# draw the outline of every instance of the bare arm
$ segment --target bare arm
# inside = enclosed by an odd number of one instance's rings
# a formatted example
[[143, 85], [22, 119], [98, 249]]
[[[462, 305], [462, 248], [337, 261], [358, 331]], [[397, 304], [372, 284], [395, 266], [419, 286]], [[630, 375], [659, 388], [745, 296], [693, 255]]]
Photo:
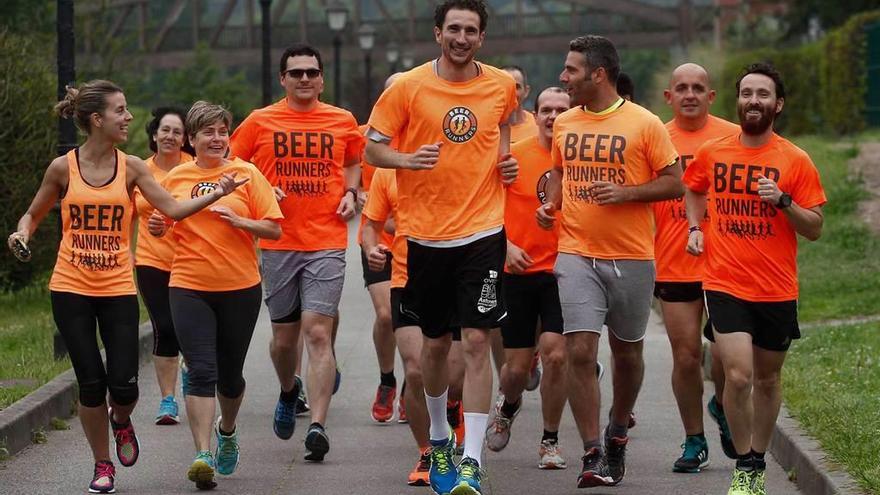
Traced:
[[[791, 206], [784, 208], [776, 208], [784, 213], [797, 233], [811, 241], [817, 240], [820, 238], [824, 221], [824, 216], [821, 206], [817, 206], [812, 208], [803, 208], [792, 201]], [[762, 176], [759, 179], [758, 195], [764, 201], [774, 205], [778, 204], [779, 200], [783, 193], [778, 187], [777, 182]]]
[[25, 214], [21, 217], [17, 225], [17, 232], [14, 234], [26, 244], [55, 203], [66, 186], [68, 180], [67, 163], [66, 158], [62, 156], [57, 158], [51, 162], [44, 175], [42, 182]]
[[384, 227], [385, 222], [378, 222], [369, 218], [362, 232], [362, 246], [367, 258], [370, 271], [381, 271], [384, 267], [387, 260], [387, 254], [390, 250], [390, 247], [378, 243], [380, 233]]
[[414, 153], [402, 153], [395, 150], [387, 143], [381, 142], [377, 142], [369, 138], [366, 145], [365, 154], [366, 161], [375, 166], [380, 168], [403, 169], [422, 170], [434, 168], [438, 159], [442, 142], [438, 142], [430, 145], [423, 145]]
[[700, 227], [702, 221], [705, 217], [707, 205], [707, 194], [704, 192], [700, 192], [687, 188], [685, 192], [685, 199], [687, 219], [689, 227], [688, 235], [687, 252], [695, 256], [701, 255], [704, 249], [704, 235]]
[[556, 212], [561, 208], [562, 188], [562, 169], [554, 166], [551, 170], [549, 179], [545, 187], [546, 199], [546, 203], [542, 204], [536, 211], [536, 218], [538, 223], [541, 228], [549, 230], [553, 228], [553, 226], [556, 221]]
[[599, 205], [610, 204], [617, 204], [627, 202], [654, 202], [678, 198], [684, 194], [684, 186], [681, 180], [682, 170], [677, 159], [675, 163], [659, 171], [656, 178], [646, 183], [632, 186], [626, 186], [604, 181], [595, 181], [590, 187], [590, 191], [593, 198]]
[[240, 216], [236, 214], [227, 206], [219, 205], [209, 209], [232, 226], [248, 232], [256, 237], [274, 240], [281, 238], [282, 230], [280, 225], [277, 221], [269, 219], [252, 219]]

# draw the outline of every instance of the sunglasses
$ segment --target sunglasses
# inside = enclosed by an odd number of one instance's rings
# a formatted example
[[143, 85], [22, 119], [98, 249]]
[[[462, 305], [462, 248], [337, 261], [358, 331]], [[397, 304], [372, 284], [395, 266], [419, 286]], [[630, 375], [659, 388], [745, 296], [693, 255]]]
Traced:
[[307, 76], [308, 79], [313, 79], [319, 77], [323, 72], [319, 69], [309, 68], [311, 69], [289, 69], [281, 73], [285, 74], [289, 77], [296, 79], [302, 79], [303, 75]]

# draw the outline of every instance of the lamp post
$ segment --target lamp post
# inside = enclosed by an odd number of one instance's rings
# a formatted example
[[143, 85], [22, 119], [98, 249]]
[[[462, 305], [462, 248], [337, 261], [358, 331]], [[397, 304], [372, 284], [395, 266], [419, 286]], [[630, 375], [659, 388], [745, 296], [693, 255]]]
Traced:
[[272, 0], [260, 0], [262, 29], [262, 101], [264, 106], [268, 106], [271, 102], [271, 62], [270, 58], [271, 36], [271, 13], [270, 9]]
[[365, 102], [365, 111], [364, 115], [369, 116], [372, 106], [372, 92], [371, 57], [371, 51], [374, 46], [375, 40], [375, 28], [368, 24], [363, 24], [358, 31], [358, 39], [360, 47], [364, 54], [365, 82], [366, 95]]
[[328, 2], [326, 9], [326, 14], [329, 27], [334, 33], [333, 45], [334, 47], [334, 102], [337, 106], [341, 106], [341, 86], [341, 33], [347, 22], [348, 14], [348, 10], [344, 4], [338, 0], [332, 0]]
[[399, 46], [396, 42], [392, 41], [387, 44], [386, 49], [386, 58], [390, 68], [389, 73], [394, 74], [397, 70], [397, 62], [399, 58], [400, 54]]

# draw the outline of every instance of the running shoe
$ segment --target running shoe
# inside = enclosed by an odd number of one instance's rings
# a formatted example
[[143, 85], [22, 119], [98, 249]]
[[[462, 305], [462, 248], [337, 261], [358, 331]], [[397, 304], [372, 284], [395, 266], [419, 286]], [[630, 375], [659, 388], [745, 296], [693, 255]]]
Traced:
[[408, 423], [408, 419], [406, 415], [405, 401], [402, 395], [398, 401], [398, 416], [397, 423], [402, 424]]
[[115, 442], [117, 458], [122, 466], [129, 467], [133, 465], [137, 462], [139, 455], [139, 442], [130, 417], [125, 424], [118, 424], [113, 419], [113, 413], [111, 407], [108, 412]]
[[392, 387], [384, 385], [379, 385], [376, 394], [374, 402], [372, 406], [371, 416], [374, 421], [380, 423], [386, 423], [392, 420], [394, 413], [394, 404], [396, 396], [396, 387]]
[[420, 457], [412, 471], [409, 474], [407, 484], [410, 486], [430, 486], [430, 481], [431, 453], [430, 448], [425, 448], [420, 453]]
[[451, 431], [449, 437], [444, 441], [435, 442], [431, 440], [432, 446], [430, 453], [430, 458], [429, 485], [436, 495], [449, 495], [456, 484], [458, 476], [453, 459], [453, 455], [455, 447], [455, 434]]
[[447, 401], [447, 420], [455, 435], [455, 449], [456, 455], [462, 455], [464, 447], [465, 436], [466, 432], [465, 431], [463, 409], [461, 401]]
[[340, 387], [342, 376], [337, 363], [335, 374], [334, 384], [333, 388], [332, 395], [335, 395], [338, 391]]
[[94, 475], [88, 489], [89, 493], [98, 493], [102, 494], [115, 493], [115, 467], [111, 461], [98, 461], [94, 467]]
[[215, 463], [213, 455], [210, 451], [199, 451], [188, 470], [187, 477], [196, 484], [197, 489], [204, 490], [212, 489], [217, 486], [214, 480]]
[[454, 487], [451, 492], [452, 495], [481, 495], [481, 480], [483, 475], [478, 462], [470, 457], [466, 457], [462, 459], [457, 468], [457, 478]]
[[294, 432], [296, 419], [295, 412], [296, 404], [287, 402], [279, 398], [274, 414], [273, 425], [273, 429], [277, 437], [284, 440], [289, 440]]
[[511, 417], [505, 416], [502, 411], [506, 399], [502, 393], [496, 402], [494, 410], [494, 416], [486, 431], [486, 443], [488, 448], [495, 452], [499, 452], [505, 448], [510, 440], [512, 424], [521, 409], [522, 401], [520, 400], [516, 407], [515, 411]]
[[540, 460], [538, 466], [541, 469], [549, 470], [566, 469], [567, 465], [565, 459], [562, 457], [561, 450], [558, 445], [558, 442], [550, 440], [542, 440], [539, 449]]
[[718, 425], [722, 450], [727, 457], [731, 459], [736, 459], [737, 457], [728, 425], [725, 414], [716, 396], [713, 395], [708, 404], [707, 408], [710, 415]]
[[747, 471], [735, 468], [731, 478], [731, 484], [727, 495], [753, 495], [752, 482], [756, 471], [752, 470]]
[[537, 351], [533, 354], [533, 359], [531, 364], [529, 378], [525, 387], [526, 391], [533, 391], [539, 387], [542, 375], [542, 371], [539, 365], [539, 355]]
[[628, 441], [628, 437], [610, 437], [605, 436], [605, 454], [608, 467], [608, 471], [612, 479], [612, 486], [620, 483], [625, 475], [625, 460], [626, 448]]
[[305, 392], [305, 388], [302, 381], [301, 377], [295, 374], [295, 381], [298, 388], [299, 386], [299, 394], [297, 398], [296, 403], [295, 411], [296, 416], [301, 416], [306, 414], [310, 412], [310, 408], [308, 404]]
[[161, 399], [157, 415], [155, 421], [155, 425], [173, 425], [179, 423], [179, 410], [178, 405], [173, 395], [169, 395]]
[[318, 462], [323, 461], [326, 454], [329, 450], [329, 439], [324, 428], [314, 423], [308, 430], [305, 440], [305, 453], [304, 458], [309, 461]]
[[752, 477], [751, 495], [766, 495], [765, 480], [766, 482], [766, 474], [765, 470], [761, 469], [756, 469]]
[[585, 453], [582, 459], [583, 463], [582, 471], [578, 478], [578, 488], [582, 488], [613, 485], [613, 480], [610, 476], [607, 461], [601, 450], [596, 447], [594, 447]]
[[182, 396], [189, 395], [189, 383], [188, 368], [182, 355], [181, 355], [179, 363], [180, 363], [181, 377], [181, 386]]
[[679, 459], [675, 460], [673, 471], [681, 473], [698, 473], [704, 468], [709, 465], [708, 446], [706, 440], [697, 436], [694, 435], [686, 437], [685, 443], [681, 445], [683, 451]]
[[237, 431], [228, 436], [221, 433], [220, 428], [221, 417], [217, 417], [214, 427], [217, 443], [215, 454], [217, 472], [222, 475], [232, 475], [236, 469], [239, 462], [239, 444]]

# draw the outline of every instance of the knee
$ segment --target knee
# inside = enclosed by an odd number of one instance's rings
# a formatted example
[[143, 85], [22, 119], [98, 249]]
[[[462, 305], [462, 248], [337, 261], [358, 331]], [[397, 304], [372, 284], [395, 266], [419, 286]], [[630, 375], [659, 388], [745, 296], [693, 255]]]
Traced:
[[735, 367], [729, 367], [725, 372], [725, 389], [730, 389], [739, 392], [747, 391], [752, 385], [752, 378], [753, 378], [751, 370]]
[[215, 368], [188, 361], [188, 395], [203, 397], [214, 397], [217, 386], [217, 374]]
[[270, 347], [272, 351], [286, 353], [291, 353], [296, 351], [297, 347], [297, 339], [293, 333], [294, 332], [275, 332], [271, 341], [270, 342]]
[[566, 361], [566, 353], [564, 348], [557, 349], [554, 349], [547, 351], [541, 353], [541, 361], [542, 367], [546, 370], [551, 370], [557, 372], [561, 372], [564, 368]]
[[405, 380], [408, 388], [413, 387], [413, 390], [419, 389], [423, 387], [421, 368], [417, 364], [412, 366], [405, 366]]
[[124, 384], [110, 384], [108, 388], [110, 396], [114, 404], [121, 406], [125, 406], [130, 405], [136, 402], [139, 396], [139, 388], [137, 383], [130, 384], [129, 382]]
[[216, 389], [219, 394], [226, 398], [235, 399], [239, 398], [244, 392], [246, 384], [245, 379], [239, 374], [234, 377], [220, 379], [217, 383]]
[[97, 407], [102, 405], [105, 403], [107, 392], [107, 384], [105, 380], [101, 379], [85, 382], [79, 382], [79, 398], [80, 404], [86, 407]]
[[376, 323], [379, 329], [385, 330], [390, 329], [392, 324], [391, 317], [391, 313], [390, 308], [380, 307], [376, 309]]
[[478, 331], [471, 331], [463, 335], [462, 346], [462, 352], [466, 355], [468, 360], [479, 359], [488, 355], [490, 345], [490, 341], [488, 332]]
[[695, 353], [691, 348], [674, 353], [673, 358], [675, 368], [676, 367], [689, 372], [700, 368], [702, 364], [702, 356], [698, 349]]
[[516, 383], [522, 383], [526, 382], [530, 374], [530, 366], [522, 366], [517, 363], [508, 362], [506, 362], [502, 371], [509, 379]]
[[765, 392], [772, 392], [781, 388], [781, 376], [779, 371], [768, 374], [758, 375], [754, 376], [754, 386], [755, 388]]
[[569, 349], [568, 358], [568, 362], [571, 367], [576, 370], [581, 369], [591, 369], [595, 368], [597, 360], [596, 351], [588, 349], [582, 346], [575, 346]]

